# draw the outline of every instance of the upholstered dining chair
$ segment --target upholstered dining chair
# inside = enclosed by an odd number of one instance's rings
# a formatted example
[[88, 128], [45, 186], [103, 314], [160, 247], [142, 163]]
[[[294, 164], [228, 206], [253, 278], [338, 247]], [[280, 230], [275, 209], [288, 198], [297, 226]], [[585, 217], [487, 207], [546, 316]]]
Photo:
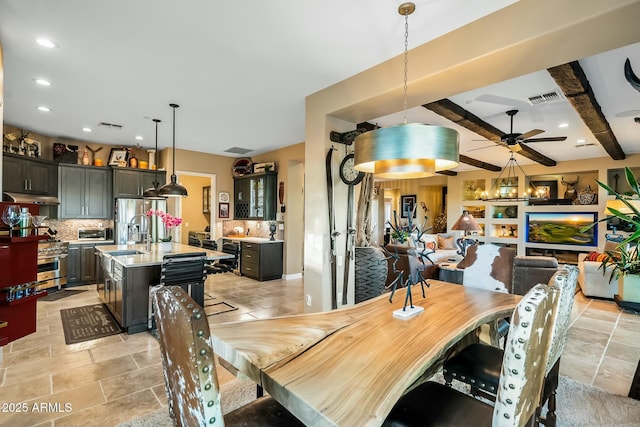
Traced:
[[[458, 263], [457, 268], [463, 271], [462, 285], [467, 286], [476, 287], [484, 289], [507, 293], [512, 293], [513, 264], [516, 252], [513, 248], [499, 246], [492, 244], [475, 244], [467, 248], [464, 259]], [[509, 329], [509, 321], [506, 319], [499, 319], [496, 323], [496, 327], [492, 332], [492, 343], [497, 344], [498, 341], [506, 337]]]
[[557, 309], [558, 297], [558, 288], [542, 285], [535, 285], [520, 301], [513, 312], [511, 330], [500, 375], [497, 399], [494, 407], [471, 396], [439, 383], [429, 381], [421, 384], [404, 395], [395, 405], [383, 423], [385, 427], [470, 426], [522, 426], [535, 420], [535, 413], [543, 382], [544, 370], [548, 359], [551, 330], [544, 326], [549, 322], [554, 322]]
[[457, 268], [463, 270], [463, 285], [475, 287], [507, 293], [511, 293], [512, 287], [513, 263], [516, 251], [512, 248], [504, 247], [492, 244], [477, 245], [468, 246], [464, 259], [458, 263]]
[[[545, 378], [543, 392], [538, 406], [536, 423], [540, 422], [551, 427], [556, 426], [556, 392], [558, 384], [560, 358], [563, 351], [570, 320], [577, 280], [578, 272], [576, 266], [564, 266], [549, 279], [549, 285], [558, 289], [559, 295], [558, 310], [555, 323], [546, 325], [551, 332], [551, 342], [549, 352], [549, 357], [544, 374]], [[443, 366], [443, 373], [446, 384], [450, 386], [454, 379], [469, 384], [473, 395], [481, 395], [487, 399], [494, 400], [497, 392], [504, 355], [504, 351], [498, 348], [480, 343], [476, 343], [468, 346], [445, 362]], [[548, 411], [545, 418], [541, 418], [541, 410], [546, 403]]]
[[287, 426], [297, 427], [304, 425], [271, 397], [263, 397], [229, 413], [223, 417], [213, 349], [208, 322], [203, 309], [179, 286], [166, 286], [154, 293], [154, 301], [158, 330], [159, 341], [170, 414], [176, 426], [183, 427], [206, 426], [282, 427]]

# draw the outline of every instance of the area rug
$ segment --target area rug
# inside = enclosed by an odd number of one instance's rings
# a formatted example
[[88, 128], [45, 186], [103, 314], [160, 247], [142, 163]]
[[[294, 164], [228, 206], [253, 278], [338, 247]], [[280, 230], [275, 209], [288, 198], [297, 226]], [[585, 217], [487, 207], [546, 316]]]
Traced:
[[[557, 427], [640, 427], [640, 402], [626, 397], [612, 394], [600, 389], [561, 376], [558, 389], [557, 406]], [[143, 417], [136, 418], [121, 424], [117, 427], [168, 427], [173, 425], [166, 408], [162, 408]], [[225, 404], [232, 404], [240, 406], [252, 400], [255, 396], [255, 384], [250, 381], [235, 380], [229, 383], [230, 387], [237, 388], [241, 386], [233, 383], [248, 383], [242, 386], [246, 389], [244, 393], [238, 393], [238, 397], [225, 395], [224, 384], [221, 389], [223, 408]], [[441, 374], [436, 374], [434, 380], [442, 379]], [[241, 404], [240, 399], [246, 402]], [[229, 412], [231, 409], [223, 412]]]
[[[221, 385], [221, 400], [223, 415], [253, 401], [256, 397], [257, 390], [256, 385], [253, 381], [237, 379]], [[169, 415], [168, 408], [164, 407], [145, 416], [135, 418], [117, 425], [116, 427], [172, 427], [173, 423]]]
[[80, 293], [86, 292], [86, 290], [74, 290], [63, 289], [52, 292], [50, 292], [45, 296], [39, 299], [39, 301], [56, 301], [60, 299], [79, 294]]
[[68, 345], [91, 340], [121, 333], [121, 329], [109, 311], [104, 304], [95, 304], [91, 305], [60, 310], [66, 344]]

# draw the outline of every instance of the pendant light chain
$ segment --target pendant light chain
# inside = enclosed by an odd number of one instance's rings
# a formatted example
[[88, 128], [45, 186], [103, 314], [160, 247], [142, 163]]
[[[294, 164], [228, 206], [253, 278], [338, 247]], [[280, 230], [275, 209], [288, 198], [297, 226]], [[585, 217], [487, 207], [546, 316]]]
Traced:
[[408, 72], [408, 34], [409, 36], [408, 17], [410, 12], [404, 14], [405, 18], [405, 30], [404, 53], [404, 96], [403, 94], [404, 103], [403, 107], [404, 113], [403, 123], [406, 124], [407, 122], [407, 84], [408, 76], [407, 78]]
[[[162, 121], [158, 119], [152, 119], [155, 123], [155, 156], [158, 156], [157, 151], [158, 153], [158, 123]], [[154, 160], [154, 164], [156, 164], [154, 176], [154, 181], [153, 186], [156, 192], [160, 185], [158, 178], [157, 163], [156, 165], [157, 160]]]
[[175, 120], [176, 108], [178, 108], [178, 105], [174, 104], [169, 105], [172, 107], [173, 111], [173, 126], [172, 131], [173, 133], [172, 138], [173, 136], [172, 142], [173, 140], [172, 146], [173, 150], [172, 157], [172, 163], [173, 165], [172, 170], [172, 174], [175, 174]]

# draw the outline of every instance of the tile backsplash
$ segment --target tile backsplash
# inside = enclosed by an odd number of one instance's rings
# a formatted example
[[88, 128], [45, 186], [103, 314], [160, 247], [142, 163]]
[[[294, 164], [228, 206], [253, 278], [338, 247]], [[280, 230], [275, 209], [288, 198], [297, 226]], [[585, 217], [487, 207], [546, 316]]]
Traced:
[[[270, 238], [270, 233], [269, 229], [270, 221], [235, 220], [225, 220], [223, 223], [223, 227], [222, 232], [223, 236], [227, 236], [241, 234], [245, 236], [248, 234], [251, 237]], [[277, 221], [277, 229], [274, 238], [278, 240], [284, 240], [284, 229], [280, 229], [283, 221]]]
[[74, 240], [78, 240], [78, 228], [93, 228], [98, 227], [113, 228], [113, 220], [94, 220], [96, 219], [88, 220], [65, 220], [47, 219], [45, 221], [45, 225], [49, 226], [52, 230], [57, 231], [56, 237], [65, 241]]

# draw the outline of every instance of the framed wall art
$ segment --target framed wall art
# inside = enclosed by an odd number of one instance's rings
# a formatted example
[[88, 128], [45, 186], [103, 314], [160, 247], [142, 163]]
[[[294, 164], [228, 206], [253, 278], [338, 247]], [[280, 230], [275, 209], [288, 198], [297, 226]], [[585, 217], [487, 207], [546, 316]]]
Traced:
[[219, 203], [219, 218], [229, 218], [229, 203]]
[[416, 206], [416, 195], [405, 195], [401, 197], [401, 201], [400, 205], [401, 211], [401, 218], [408, 218], [411, 213], [415, 219], [417, 213], [413, 210]]
[[557, 181], [553, 180], [549, 180], [547, 181], [531, 181], [532, 186], [531, 187], [532, 192], [530, 197], [545, 199], [557, 199], [558, 196]]
[[112, 148], [110, 154], [108, 164], [110, 166], [117, 166], [126, 167], [127, 161], [128, 152], [126, 149], [116, 148]]

